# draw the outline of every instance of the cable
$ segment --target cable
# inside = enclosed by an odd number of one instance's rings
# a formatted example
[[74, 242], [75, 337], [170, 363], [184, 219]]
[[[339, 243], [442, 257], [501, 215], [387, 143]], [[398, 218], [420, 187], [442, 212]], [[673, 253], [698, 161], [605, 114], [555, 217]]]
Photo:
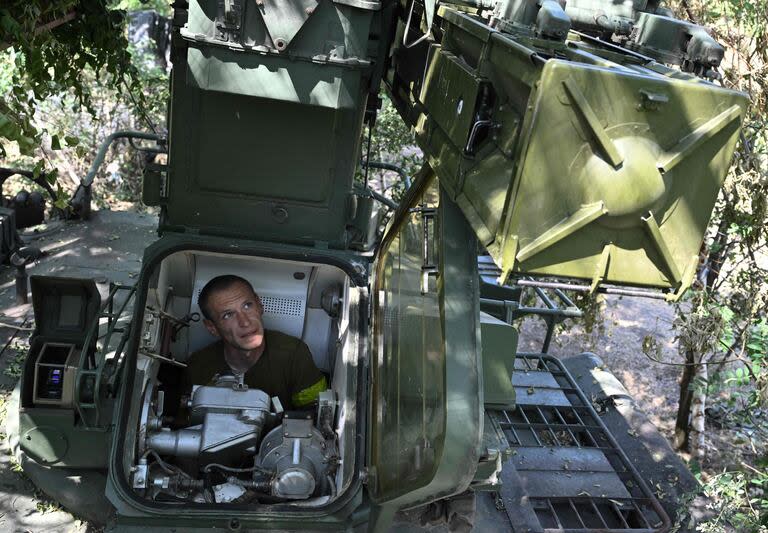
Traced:
[[372, 142], [372, 130], [373, 126], [372, 121], [368, 123], [368, 137], [366, 159], [365, 172], [364, 183], [366, 188], [368, 188], [369, 172], [369, 167], [370, 167], [367, 163], [370, 159], [371, 146]]
[[216, 468], [225, 471], [236, 473], [244, 473], [256, 471], [264, 473], [269, 475], [273, 475], [273, 472], [269, 470], [259, 466], [254, 465], [253, 467], [247, 468], [235, 468], [226, 466], [221, 464], [211, 463], [204, 468], [204, 472], [209, 472], [211, 468]]
[[149, 449], [142, 455], [142, 459], [145, 459], [148, 455], [152, 455], [155, 460], [160, 467], [169, 475], [181, 475], [193, 481], [197, 481], [195, 479], [185, 472], [179, 468], [174, 466], [175, 465], [170, 465], [160, 458], [159, 454], [153, 449]]

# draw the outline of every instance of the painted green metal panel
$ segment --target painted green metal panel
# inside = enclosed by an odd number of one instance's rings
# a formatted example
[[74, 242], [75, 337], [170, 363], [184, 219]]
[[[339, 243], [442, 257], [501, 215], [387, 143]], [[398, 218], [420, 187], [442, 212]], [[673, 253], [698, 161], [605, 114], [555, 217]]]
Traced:
[[[85, 429], [78, 425], [75, 411], [73, 409], [22, 407], [19, 413], [19, 437], [22, 451], [42, 465], [59, 467], [92, 469], [99, 468], [106, 468], [108, 460], [109, 446], [112, 436], [112, 431], [97, 431]], [[111, 408], [111, 404], [103, 406]]]
[[369, 489], [376, 502], [401, 507], [429, 501], [464, 490], [473, 478], [482, 437], [482, 388], [477, 267], [473, 234], [457, 207], [442, 193], [430, 172], [403, 203], [415, 209], [401, 208], [399, 220], [389, 230], [378, 261], [374, 293], [374, 327], [369, 454]]
[[[695, 268], [706, 225], [733, 152], [746, 102], [742, 95], [706, 84], [650, 77], [552, 61], [544, 68], [533, 112], [535, 117], [527, 134], [530, 139], [516, 178], [516, 189], [511, 190], [504, 239], [517, 242], [516, 262], [502, 267], [533, 273], [564, 275], [591, 279], [597, 276], [614, 283], [678, 288]], [[657, 108], [643, 106], [643, 93], [663, 96], [668, 101]], [[600, 259], [606, 246], [611, 248], [605, 265]]]
[[467, 142], [466, 132], [470, 130], [472, 126], [480, 88], [480, 80], [456, 57], [449, 53], [441, 53], [438, 45], [431, 48], [432, 59], [428, 70], [421, 99], [430, 110], [431, 115], [439, 126], [446, 132], [454, 145], [461, 146]]
[[255, 54], [248, 55], [223, 48], [190, 48], [188, 52], [189, 85], [203, 90], [273, 99], [335, 109], [354, 108], [358, 95], [360, 83], [360, 73], [345, 67], [331, 65], [321, 66], [307, 62], [286, 63], [285, 59]]
[[344, 248], [349, 240], [345, 225], [355, 215], [352, 186], [372, 70], [373, 51], [369, 51], [368, 39], [375, 2], [363, 7], [326, 2], [298, 6], [292, 3], [200, 0], [190, 2], [188, 18], [174, 44], [168, 175], [161, 197], [161, 232], [181, 231], [260, 240], [290, 242]]
[[[444, 380], [446, 360], [443, 353], [444, 333], [441, 323], [436, 278], [428, 277], [428, 290], [422, 294], [422, 250], [424, 231], [422, 215], [410, 212], [379, 258], [376, 287], [374, 294], [374, 331], [376, 362], [373, 366], [371, 433], [371, 460], [374, 476], [369, 475], [369, 484], [376, 494], [390, 494], [398, 496], [429, 483], [437, 467], [446, 432], [444, 410], [446, 390]], [[432, 187], [421, 199], [430, 208], [437, 208], [436, 188]]]
[[484, 405], [490, 408], [512, 408], [515, 404], [515, 390], [512, 384], [512, 375], [514, 368], [514, 357], [517, 351], [518, 341], [518, 330], [509, 324], [484, 313], [480, 315], [481, 327], [482, 349], [483, 384], [484, 388]]

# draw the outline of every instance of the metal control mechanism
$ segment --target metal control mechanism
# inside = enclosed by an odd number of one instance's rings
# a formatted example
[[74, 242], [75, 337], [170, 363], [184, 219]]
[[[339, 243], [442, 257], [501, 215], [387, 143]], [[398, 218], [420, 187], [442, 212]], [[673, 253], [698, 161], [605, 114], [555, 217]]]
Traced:
[[308, 415], [304, 418], [285, 418], [281, 426], [274, 429], [262, 441], [257, 462], [263, 470], [275, 472], [270, 486], [273, 496], [289, 499], [306, 499], [315, 494], [329, 494], [333, 489], [334, 483], [331, 477], [338, 460], [338, 454], [333, 440], [329, 440], [313, 425], [312, 416]]
[[249, 388], [234, 376], [222, 376], [211, 386], [195, 386], [188, 402], [188, 425], [178, 427], [184, 416], [171, 420], [164, 416], [164, 395], [157, 382], [149, 381], [145, 392], [141, 412], [137, 453], [138, 460], [132, 471], [132, 486], [154, 500], [169, 496], [185, 500], [223, 503], [248, 497], [256, 499], [260, 496], [288, 500], [301, 500], [335, 494], [335, 483], [333, 479], [339, 459], [335, 433], [332, 428], [335, 405], [334, 392], [329, 390], [321, 394], [318, 410], [318, 428], [311, 413], [301, 413], [284, 416], [278, 398], [271, 399], [264, 391]]
[[35, 405], [51, 405], [71, 408], [74, 394], [74, 384], [79, 354], [74, 344], [50, 342], [44, 344], [35, 364], [35, 377], [33, 387], [33, 398]]
[[213, 387], [195, 387], [189, 404], [192, 426], [176, 430], [162, 427], [162, 413], [154, 413], [149, 409], [145, 449], [152, 449], [159, 453], [172, 455], [178, 457], [193, 457], [212, 462], [231, 461], [244, 452], [254, 450], [270, 413], [270, 400], [267, 394], [259, 390], [250, 390], [233, 380], [220, 380], [218, 385]]
[[614, 3], [610, 6], [589, 0], [502, 0], [495, 4], [490, 25], [495, 28], [514, 35], [530, 34], [543, 39], [565, 41], [571, 29], [597, 35], [611, 35], [629, 49], [664, 63], [679, 65], [684, 72], [691, 72], [702, 78], [718, 78], [717, 69], [723, 59], [725, 50], [702, 26], [674, 18], [670, 10], [653, 1]]

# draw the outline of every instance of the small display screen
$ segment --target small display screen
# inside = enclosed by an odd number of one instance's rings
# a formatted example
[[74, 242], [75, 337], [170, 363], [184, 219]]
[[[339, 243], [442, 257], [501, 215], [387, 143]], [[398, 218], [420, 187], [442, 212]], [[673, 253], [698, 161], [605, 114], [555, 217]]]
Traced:
[[63, 369], [55, 367], [40, 367], [38, 376], [39, 380], [38, 385], [38, 396], [40, 399], [55, 400], [59, 400], [62, 398], [63, 386]]

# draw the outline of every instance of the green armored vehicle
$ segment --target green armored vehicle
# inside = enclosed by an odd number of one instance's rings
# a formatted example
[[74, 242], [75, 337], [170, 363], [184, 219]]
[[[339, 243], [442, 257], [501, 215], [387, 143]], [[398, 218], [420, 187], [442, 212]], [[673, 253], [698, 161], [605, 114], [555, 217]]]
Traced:
[[[609, 430], [564, 364], [545, 354], [518, 354], [514, 318], [536, 313], [551, 323], [578, 314], [561, 289], [650, 294], [674, 301], [692, 284], [704, 232], [738, 137], [747, 98], [715, 83], [724, 50], [701, 28], [676, 19], [654, 1], [418, 0], [193, 0], [174, 3], [168, 164], [149, 166], [144, 178], [143, 202], [160, 208], [159, 240], [146, 250], [137, 286], [117, 288], [102, 303], [91, 280], [33, 277], [36, 329], [20, 386], [20, 441], [29, 469], [99, 477], [115, 514], [113, 527], [311, 530], [388, 529], [397, 511], [474, 500], [476, 530], [548, 530], [659, 531], [670, 527], [668, 516], [618, 442], [627, 429]], [[328, 385], [314, 395], [311, 410], [287, 411], [275, 398], [231, 375], [187, 390], [183, 378], [189, 355], [214, 341], [200, 314], [199, 292], [214, 277], [233, 274], [248, 280], [262, 300], [264, 327], [303, 340]], [[377, 194], [355, 183], [366, 127], [373, 128], [382, 87], [415, 134], [426, 160], [379, 240]], [[543, 309], [527, 308], [520, 297], [529, 285], [545, 300]], [[486, 494], [496, 503], [494, 519], [481, 515]]]

